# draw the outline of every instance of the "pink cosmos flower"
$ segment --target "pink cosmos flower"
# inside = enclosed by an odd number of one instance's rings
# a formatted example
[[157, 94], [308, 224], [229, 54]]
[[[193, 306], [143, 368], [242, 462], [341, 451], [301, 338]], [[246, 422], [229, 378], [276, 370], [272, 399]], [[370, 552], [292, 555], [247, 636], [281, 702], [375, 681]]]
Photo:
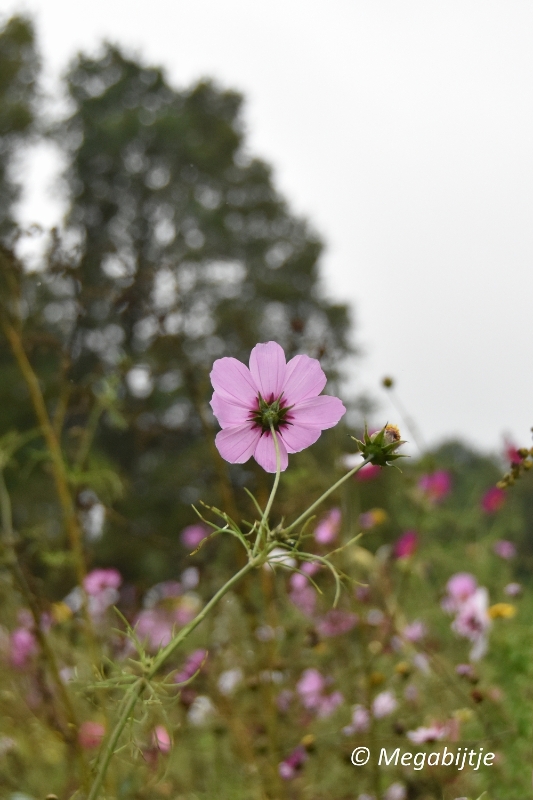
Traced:
[[405, 626], [402, 632], [403, 637], [409, 641], [414, 642], [418, 641], [426, 636], [427, 632], [427, 628], [423, 622], [419, 620], [416, 620], [411, 623]]
[[504, 504], [506, 499], [505, 491], [497, 487], [491, 487], [483, 496], [481, 502], [481, 506], [484, 511], [489, 514], [493, 514], [500, 510]]
[[180, 536], [181, 541], [184, 546], [191, 549], [195, 549], [203, 539], [207, 537], [209, 533], [208, 529], [204, 525], [198, 524], [193, 524], [183, 529]]
[[105, 726], [95, 721], [85, 721], [80, 726], [78, 733], [78, 741], [83, 749], [89, 750], [98, 748], [105, 734]]
[[[312, 617], [315, 611], [318, 597], [315, 589], [310, 584], [299, 588], [293, 588], [288, 595], [292, 603], [307, 617]], [[293, 577], [303, 577], [298, 574]]]
[[323, 430], [335, 426], [347, 410], [337, 397], [319, 396], [327, 380], [317, 360], [304, 355], [295, 356], [287, 365], [283, 349], [275, 342], [271, 341], [254, 346], [250, 356], [249, 369], [237, 359], [225, 357], [215, 361], [210, 377], [214, 390], [211, 406], [222, 429], [216, 436], [215, 444], [221, 456], [230, 463], [245, 463], [252, 456], [266, 472], [276, 472], [276, 451], [270, 428], [271, 423], [277, 433], [282, 471], [288, 467], [288, 453], [298, 452], [315, 443]]
[[451, 492], [451, 477], [448, 471], [442, 470], [438, 470], [433, 473], [422, 475], [418, 483], [418, 487], [430, 502], [435, 503], [441, 502]]
[[372, 713], [375, 718], [382, 718], [391, 714], [396, 710], [398, 703], [394, 694], [389, 690], [387, 690], [377, 694], [372, 703]]
[[278, 768], [280, 777], [286, 780], [290, 780], [296, 777], [301, 770], [308, 756], [304, 747], [300, 745], [285, 759], [280, 763]]
[[117, 590], [120, 586], [122, 582], [122, 577], [118, 570], [111, 568], [96, 569], [88, 573], [85, 577], [83, 582], [85, 591], [91, 596], [95, 596], [107, 589], [112, 589]]
[[19, 669], [23, 669], [38, 651], [38, 646], [36, 637], [31, 631], [25, 628], [19, 627], [11, 633], [9, 644], [9, 658], [12, 666]]
[[504, 445], [505, 455], [511, 465], [515, 465], [519, 464], [523, 461], [523, 457], [519, 454], [518, 449], [512, 442], [506, 439]]
[[507, 540], [499, 540], [495, 542], [493, 547], [494, 553], [500, 557], [507, 560], [513, 558], [516, 554], [516, 549], [515, 545], [511, 542]]
[[448, 727], [445, 725], [440, 723], [436, 723], [427, 727], [420, 727], [412, 731], [408, 731], [406, 735], [409, 740], [416, 744], [432, 743], [442, 739], [448, 735]]
[[296, 687], [297, 692], [300, 697], [302, 704], [309, 709], [314, 709], [318, 707], [320, 701], [320, 697], [326, 685], [326, 680], [319, 671], [313, 668], [309, 668], [304, 671]]
[[165, 753], [169, 753], [172, 745], [170, 735], [167, 729], [162, 725], [157, 725], [154, 730], [152, 736], [152, 740], [153, 744], [160, 752]]
[[317, 632], [324, 637], [333, 637], [345, 634], [354, 628], [359, 621], [359, 617], [354, 613], [337, 609], [330, 609], [318, 622], [316, 626]]
[[363, 706], [358, 704], [353, 707], [352, 712], [352, 721], [350, 725], [344, 727], [342, 731], [344, 735], [351, 735], [353, 734], [367, 731], [370, 725], [370, 712]]
[[460, 607], [456, 617], [452, 624], [452, 629], [461, 636], [470, 640], [474, 645], [470, 653], [470, 660], [478, 660], [485, 654], [487, 647], [487, 636], [491, 621], [488, 611], [489, 599], [487, 589], [479, 586], [475, 591]]
[[393, 556], [398, 559], [406, 558], [414, 554], [418, 546], [418, 535], [414, 530], [410, 530], [401, 535], [394, 545]]
[[368, 463], [357, 472], [354, 477], [356, 481], [363, 482], [369, 481], [374, 479], [378, 477], [381, 473], [382, 469], [379, 465]]
[[329, 544], [335, 541], [339, 532], [341, 524], [341, 512], [339, 508], [333, 508], [326, 514], [318, 524], [315, 530], [314, 535], [316, 542], [320, 544]]
[[468, 598], [474, 594], [477, 588], [477, 580], [471, 573], [457, 573], [449, 579], [446, 588], [448, 593], [441, 603], [442, 609], [450, 613], [456, 613]]

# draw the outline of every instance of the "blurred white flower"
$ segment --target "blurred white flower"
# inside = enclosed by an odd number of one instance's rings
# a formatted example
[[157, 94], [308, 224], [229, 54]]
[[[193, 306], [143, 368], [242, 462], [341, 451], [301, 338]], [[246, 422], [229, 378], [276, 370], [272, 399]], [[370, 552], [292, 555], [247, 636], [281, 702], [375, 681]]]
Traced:
[[243, 671], [239, 668], [234, 668], [222, 672], [219, 677], [217, 684], [220, 693], [227, 696], [231, 695], [242, 681], [243, 677]]
[[214, 713], [215, 709], [213, 704], [209, 697], [202, 695], [198, 695], [193, 702], [189, 709], [187, 716], [190, 723], [196, 726], [201, 726], [206, 724]]

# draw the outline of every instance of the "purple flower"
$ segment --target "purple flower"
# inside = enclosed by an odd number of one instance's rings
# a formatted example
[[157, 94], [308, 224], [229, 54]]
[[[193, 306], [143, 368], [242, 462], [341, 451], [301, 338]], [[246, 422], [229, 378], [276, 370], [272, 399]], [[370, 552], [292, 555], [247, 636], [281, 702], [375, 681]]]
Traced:
[[367, 731], [370, 725], [370, 712], [363, 706], [358, 704], [353, 707], [352, 712], [352, 720], [351, 724], [343, 728], [342, 732], [346, 735], [351, 735], [353, 734]]
[[310, 586], [309, 582], [306, 576], [311, 576], [320, 570], [320, 565], [316, 562], [305, 562], [299, 566], [300, 572], [293, 573], [290, 578], [290, 585], [292, 589], [298, 590]]
[[413, 530], [408, 530], [397, 540], [394, 546], [393, 554], [395, 558], [400, 559], [410, 557], [416, 550], [418, 546], [418, 534]]
[[457, 665], [455, 669], [456, 674], [462, 677], [465, 677], [469, 679], [474, 679], [476, 675], [474, 668], [469, 664], [463, 663]]
[[329, 544], [335, 541], [339, 532], [341, 524], [341, 512], [339, 508], [332, 508], [318, 524], [314, 533], [315, 541], [319, 544]]
[[344, 698], [341, 692], [335, 691], [328, 695], [323, 695], [320, 700], [317, 710], [317, 716], [320, 718], [326, 718], [332, 714], [336, 709], [340, 705], [344, 702]]
[[343, 611], [339, 609], [331, 609], [325, 615], [316, 625], [317, 632], [324, 637], [333, 637], [345, 634], [356, 626], [359, 620], [358, 616], [351, 612]]
[[36, 637], [31, 631], [21, 627], [16, 629], [11, 633], [9, 645], [9, 658], [12, 666], [19, 669], [23, 669], [37, 652], [38, 648]]
[[504, 504], [506, 499], [505, 491], [502, 489], [497, 487], [493, 487], [486, 491], [481, 500], [481, 506], [484, 511], [489, 514], [493, 514], [500, 510]]
[[207, 658], [208, 652], [204, 649], [197, 649], [190, 654], [181, 670], [177, 672], [174, 678], [175, 683], [183, 683], [191, 679], [201, 668]]
[[495, 542], [493, 549], [495, 554], [504, 559], [510, 559], [516, 556], [516, 549], [515, 545], [511, 542], [507, 540], [502, 539]]
[[120, 586], [122, 582], [122, 577], [116, 569], [111, 568], [105, 569], [95, 569], [86, 575], [83, 582], [84, 588], [87, 594], [91, 596], [95, 596], [107, 589], [112, 589], [117, 590]]
[[137, 636], [150, 652], [156, 652], [162, 647], [168, 645], [172, 638], [173, 626], [173, 622], [169, 616], [164, 610], [156, 608], [143, 609], [137, 616], [134, 627]]
[[374, 699], [372, 705], [372, 713], [375, 718], [382, 718], [391, 714], [396, 710], [398, 704], [393, 692], [387, 690], [378, 694]]
[[[289, 597], [292, 603], [307, 617], [312, 617], [316, 609], [317, 597], [317, 593], [313, 587], [309, 585], [298, 588], [293, 588], [289, 594]], [[296, 574], [292, 577], [303, 577]]]
[[210, 534], [204, 525], [198, 524], [193, 524], [183, 529], [180, 536], [181, 541], [184, 546], [190, 549], [195, 549], [200, 543], [204, 539]]
[[449, 472], [442, 470], [438, 470], [433, 473], [421, 476], [418, 485], [419, 488], [430, 502], [435, 503], [441, 502], [451, 492], [451, 478]]
[[320, 702], [320, 697], [326, 685], [325, 679], [317, 669], [309, 668], [304, 671], [296, 687], [297, 692], [300, 697], [302, 704], [309, 709], [316, 709]]
[[279, 775], [285, 780], [290, 780], [296, 777], [307, 759], [307, 753], [304, 747], [300, 745], [285, 759], [279, 764]]
[[320, 395], [327, 379], [317, 360], [304, 355], [295, 356], [287, 365], [283, 350], [275, 341], [254, 346], [250, 356], [249, 369], [237, 359], [225, 357], [215, 361], [210, 377], [214, 390], [211, 406], [222, 429], [216, 436], [215, 444], [221, 456], [230, 463], [245, 463], [252, 456], [268, 472], [276, 472], [276, 451], [270, 428], [271, 423], [277, 433], [282, 471], [288, 467], [288, 453], [298, 452], [315, 443], [323, 430], [335, 426], [347, 410], [338, 398]]

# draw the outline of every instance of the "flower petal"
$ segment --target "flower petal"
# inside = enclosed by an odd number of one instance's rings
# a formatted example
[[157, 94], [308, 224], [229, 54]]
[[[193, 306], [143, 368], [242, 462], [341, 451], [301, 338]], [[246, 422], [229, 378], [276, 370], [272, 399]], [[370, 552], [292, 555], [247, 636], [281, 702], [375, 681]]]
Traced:
[[254, 453], [261, 434], [261, 429], [250, 423], [239, 425], [239, 426], [227, 428], [219, 432], [215, 438], [215, 444], [221, 456], [230, 463], [245, 463]]
[[241, 362], [234, 358], [224, 357], [215, 361], [210, 375], [212, 386], [221, 397], [235, 404], [248, 408], [257, 408], [257, 389], [249, 369]]
[[[255, 449], [254, 457], [258, 464], [267, 472], [272, 473], [276, 473], [276, 455], [274, 442], [271, 433], [268, 431], [263, 433]], [[284, 443], [278, 435], [278, 440], [280, 453], [281, 471], [285, 471], [288, 465], [288, 455]]]
[[280, 429], [280, 435], [286, 447], [288, 453], [292, 453], [299, 452], [315, 443], [321, 435], [321, 429], [314, 427], [305, 427], [301, 425], [296, 424], [292, 425], [284, 426]]
[[265, 401], [270, 403], [281, 394], [285, 380], [286, 364], [285, 355], [281, 346], [273, 341], [257, 344], [250, 353], [250, 371], [257, 387]]
[[298, 404], [288, 412], [286, 419], [295, 425], [301, 425], [314, 428], [318, 428], [321, 430], [333, 427], [337, 424], [346, 411], [344, 405], [338, 398], [324, 395], [318, 397], [309, 399]]
[[222, 429], [242, 425], [250, 421], [250, 410], [246, 407], [231, 402], [217, 392], [214, 392], [213, 396], [210, 402], [213, 412], [219, 423]]
[[287, 364], [284, 384], [283, 388], [284, 398], [288, 405], [293, 405], [301, 402], [307, 399], [318, 396], [326, 384], [327, 379], [317, 360], [304, 355], [298, 355], [291, 359]]

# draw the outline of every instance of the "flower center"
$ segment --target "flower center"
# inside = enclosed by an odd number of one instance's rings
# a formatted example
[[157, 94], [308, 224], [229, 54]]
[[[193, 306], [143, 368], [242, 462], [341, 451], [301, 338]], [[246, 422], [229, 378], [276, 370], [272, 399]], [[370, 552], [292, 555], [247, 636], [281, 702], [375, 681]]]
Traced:
[[282, 406], [282, 394], [277, 399], [266, 402], [259, 393], [258, 398], [258, 410], [252, 413], [252, 418], [256, 424], [262, 427], [263, 432], [270, 431], [271, 426], [278, 432], [280, 425], [285, 425], [290, 424], [284, 419], [291, 407], [286, 406]]

